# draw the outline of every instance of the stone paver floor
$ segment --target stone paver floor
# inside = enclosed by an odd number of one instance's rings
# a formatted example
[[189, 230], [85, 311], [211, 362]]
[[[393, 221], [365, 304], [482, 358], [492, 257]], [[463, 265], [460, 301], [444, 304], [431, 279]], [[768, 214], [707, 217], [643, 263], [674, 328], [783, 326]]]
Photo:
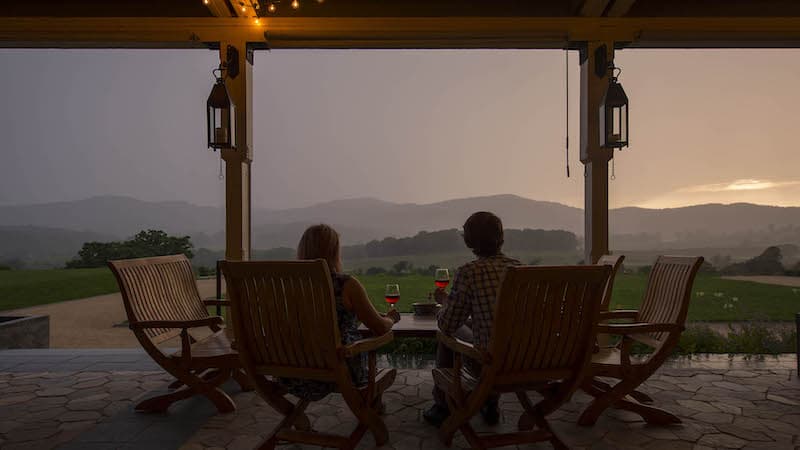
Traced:
[[[241, 393], [231, 386], [230, 391], [239, 409], [232, 414], [216, 415], [206, 400], [199, 398], [176, 404], [168, 414], [143, 415], [134, 413], [130, 407], [136, 399], [166, 387], [169, 377], [128, 354], [131, 367], [120, 366], [107, 371], [85, 369], [64, 371], [56, 364], [48, 370], [26, 371], [26, 363], [19, 363], [11, 369], [0, 369], [0, 449], [74, 448], [99, 449], [123, 448], [246, 449], [255, 448], [278, 421], [278, 417], [255, 393]], [[549, 417], [555, 429], [572, 448], [652, 448], [656, 449], [761, 448], [800, 449], [800, 381], [794, 375], [795, 357], [767, 358], [760, 361], [712, 357], [707, 359], [679, 360], [668, 364], [646, 383], [644, 390], [653, 396], [658, 404], [683, 418], [683, 425], [667, 427], [649, 427], [629, 412], [609, 411], [593, 428], [582, 428], [574, 424], [588, 397], [580, 395]], [[387, 409], [386, 421], [392, 440], [383, 448], [406, 449], [442, 448], [434, 429], [423, 422], [421, 412], [431, 404], [431, 379], [429, 371], [403, 370], [385, 398]], [[338, 395], [332, 395], [308, 409], [314, 428], [321, 431], [349, 432], [355, 425], [353, 417]], [[502, 422], [493, 430], [474, 420], [478, 432], [512, 430], [521, 409], [513, 397], [505, 396], [501, 400]], [[74, 355], [60, 367], [74, 367], [77, 360], [88, 356]], [[463, 438], [458, 433], [453, 448], [468, 448]], [[12, 359], [18, 356], [8, 352], [0, 352], [0, 361]], [[369, 433], [359, 448], [374, 447]], [[107, 360], [107, 353], [96, 354], [98, 366]], [[45, 359], [56, 357], [50, 351]]]

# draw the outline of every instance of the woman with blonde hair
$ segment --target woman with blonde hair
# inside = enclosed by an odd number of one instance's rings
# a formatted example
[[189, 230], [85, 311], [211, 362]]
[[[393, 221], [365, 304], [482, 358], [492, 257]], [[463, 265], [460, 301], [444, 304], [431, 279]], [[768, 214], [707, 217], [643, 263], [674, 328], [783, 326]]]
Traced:
[[[307, 228], [301, 237], [297, 250], [297, 259], [304, 260], [325, 259], [330, 270], [336, 304], [337, 318], [342, 344], [347, 345], [360, 339], [359, 324], [363, 323], [374, 335], [381, 335], [391, 330], [393, 324], [400, 320], [400, 314], [393, 309], [384, 315], [380, 314], [371, 303], [365, 289], [358, 280], [342, 272], [341, 252], [338, 232], [328, 225], [320, 224]], [[283, 378], [279, 381], [295, 396], [312, 400], [319, 400], [334, 390], [336, 385], [319, 381]], [[357, 385], [367, 384], [368, 371], [366, 353], [347, 360], [352, 378]]]

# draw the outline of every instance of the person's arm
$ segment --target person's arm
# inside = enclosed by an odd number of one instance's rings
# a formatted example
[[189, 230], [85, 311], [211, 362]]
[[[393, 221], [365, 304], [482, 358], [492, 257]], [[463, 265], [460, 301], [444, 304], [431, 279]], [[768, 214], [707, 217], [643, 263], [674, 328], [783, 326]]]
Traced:
[[355, 278], [351, 278], [344, 283], [343, 292], [343, 302], [345, 307], [356, 314], [357, 318], [373, 333], [377, 335], [382, 335], [390, 331], [392, 327], [399, 319], [399, 314], [395, 313], [392, 317], [381, 315], [372, 304], [363, 286]]
[[458, 270], [455, 275], [451, 286], [451, 290], [445, 301], [442, 302], [442, 307], [438, 315], [438, 325], [440, 330], [446, 334], [450, 335], [466, 323], [471, 314], [471, 305], [469, 287], [469, 277], [467, 272], [463, 270]]

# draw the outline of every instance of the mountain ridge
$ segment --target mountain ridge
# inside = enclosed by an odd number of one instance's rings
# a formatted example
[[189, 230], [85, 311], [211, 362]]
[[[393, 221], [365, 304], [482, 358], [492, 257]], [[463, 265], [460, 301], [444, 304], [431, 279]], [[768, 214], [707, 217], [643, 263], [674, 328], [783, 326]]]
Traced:
[[[367, 196], [323, 202], [308, 206], [284, 209], [254, 208], [252, 216], [253, 248], [293, 247], [304, 228], [311, 224], [325, 222], [339, 229], [344, 244], [356, 244], [387, 237], [411, 236], [422, 230], [433, 231], [461, 227], [468, 214], [478, 210], [489, 210], [499, 214], [507, 228], [560, 229], [583, 235], [583, 209], [549, 201], [535, 200], [512, 194], [493, 195], [450, 199], [429, 203], [398, 203]], [[125, 196], [96, 196], [82, 200], [6, 206], [0, 206], [0, 227], [40, 227], [91, 233], [123, 239], [143, 229], [162, 229], [172, 234], [191, 235], [196, 247], [221, 248], [224, 244], [224, 209], [219, 207], [200, 206], [184, 201], [167, 201], [151, 202]], [[712, 203], [674, 208], [657, 209], [628, 206], [609, 210], [609, 219], [612, 235], [646, 236], [641, 245], [690, 239], [692, 245], [719, 238], [741, 242], [754, 232], [789, 230], [788, 241], [800, 232], [800, 208], [742, 203], [729, 204]], [[0, 261], [4, 254], [0, 247]]]

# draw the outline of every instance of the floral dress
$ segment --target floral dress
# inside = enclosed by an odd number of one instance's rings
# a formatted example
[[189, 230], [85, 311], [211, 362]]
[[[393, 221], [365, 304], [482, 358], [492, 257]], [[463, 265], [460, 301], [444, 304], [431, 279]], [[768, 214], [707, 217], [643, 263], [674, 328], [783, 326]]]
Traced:
[[[344, 307], [342, 295], [345, 283], [352, 277], [341, 273], [331, 272], [335, 300], [338, 325], [341, 337], [341, 343], [345, 346], [362, 338], [358, 328], [360, 324], [355, 314]], [[314, 380], [287, 378], [279, 378], [279, 383], [283, 386], [294, 396], [315, 401], [320, 400], [336, 390], [336, 384]], [[363, 353], [346, 360], [354, 383], [358, 386], [367, 384], [368, 379], [367, 356]]]

